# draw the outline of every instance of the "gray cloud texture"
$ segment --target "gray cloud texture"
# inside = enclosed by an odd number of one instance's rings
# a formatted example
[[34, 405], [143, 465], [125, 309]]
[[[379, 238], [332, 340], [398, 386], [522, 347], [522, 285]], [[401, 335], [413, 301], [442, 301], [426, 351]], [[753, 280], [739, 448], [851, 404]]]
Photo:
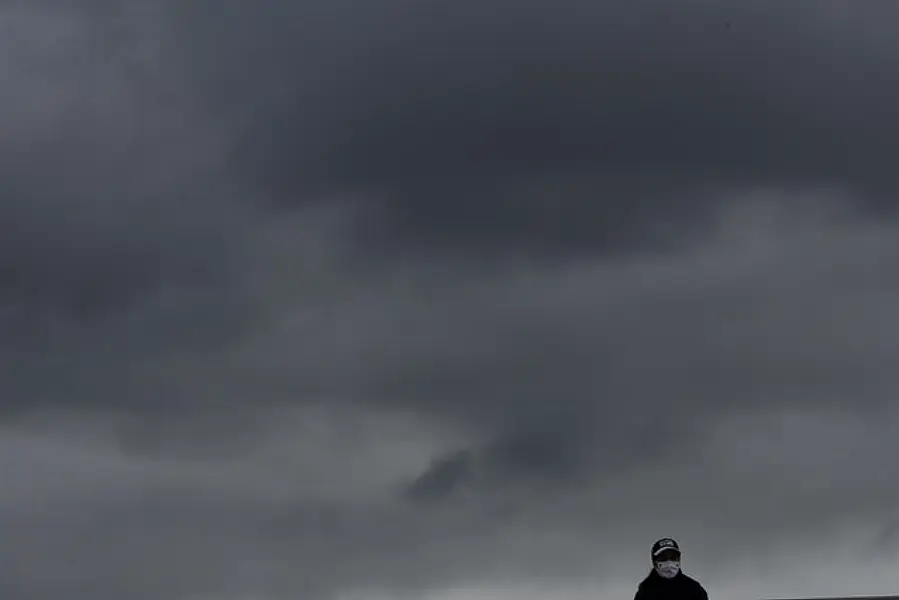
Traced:
[[899, 86], [893, 3], [650, 3], [457, 4], [234, 1], [186, 3], [0, 3], [0, 75], [4, 89], [0, 149], [0, 360], [0, 446], [3, 594], [11, 598], [423, 598], [446, 599], [627, 596], [645, 571], [648, 546], [659, 535], [675, 535], [685, 544], [687, 564], [717, 598], [893, 592], [899, 476], [894, 464], [899, 228], [894, 216]]

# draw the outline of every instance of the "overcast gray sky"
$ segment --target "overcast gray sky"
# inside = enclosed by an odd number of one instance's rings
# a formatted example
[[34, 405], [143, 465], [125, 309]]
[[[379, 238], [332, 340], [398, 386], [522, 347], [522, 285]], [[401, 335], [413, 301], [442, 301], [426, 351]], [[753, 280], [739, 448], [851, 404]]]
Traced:
[[714, 600], [754, 600], [764, 596], [899, 592], [899, 474], [895, 458], [899, 418], [899, 175], [899, 4], [891, 0], [607, 2], [481, 0], [477, 2], [208, 0], [0, 2], [0, 522], [0, 596], [12, 600], [347, 600], [628, 599], [647, 570], [650, 544], [672, 535], [684, 545], [684, 569], [704, 582]]

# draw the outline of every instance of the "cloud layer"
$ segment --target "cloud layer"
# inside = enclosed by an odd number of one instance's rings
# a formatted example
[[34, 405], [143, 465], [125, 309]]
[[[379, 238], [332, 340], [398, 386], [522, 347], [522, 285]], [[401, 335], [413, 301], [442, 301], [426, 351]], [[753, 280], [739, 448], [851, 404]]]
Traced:
[[[5, 94], [0, 145], [0, 358], [4, 367], [0, 428], [0, 514], [8, 540], [0, 586], [8, 597], [139, 598], [452, 598], [627, 595], [647, 569], [648, 545], [661, 534], [681, 538], [689, 567], [719, 598], [891, 592], [899, 488], [891, 454], [899, 419], [895, 413], [899, 224], [893, 218], [898, 84], [892, 4], [872, 2], [851, 11], [840, 3], [686, 3], [674, 9], [651, 2], [447, 5], [256, 2], [112, 4], [99, 0], [76, 8], [55, 2], [1, 3], [0, 68]], [[822, 542], [840, 566], [839, 577], [818, 567]]]

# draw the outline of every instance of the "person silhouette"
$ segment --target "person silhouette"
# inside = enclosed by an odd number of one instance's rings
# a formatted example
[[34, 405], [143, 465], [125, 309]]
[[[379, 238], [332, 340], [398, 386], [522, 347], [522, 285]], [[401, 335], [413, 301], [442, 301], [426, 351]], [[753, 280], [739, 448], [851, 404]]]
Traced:
[[685, 574], [681, 567], [681, 548], [673, 538], [663, 538], [656, 541], [653, 545], [651, 551], [652, 570], [639, 584], [634, 600], [708, 600], [708, 594], [704, 587], [695, 579]]

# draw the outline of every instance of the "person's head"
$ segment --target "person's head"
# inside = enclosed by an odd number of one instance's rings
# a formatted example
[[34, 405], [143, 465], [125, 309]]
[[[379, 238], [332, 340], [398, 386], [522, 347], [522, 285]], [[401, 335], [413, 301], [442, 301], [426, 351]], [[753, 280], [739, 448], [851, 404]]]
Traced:
[[654, 543], [651, 552], [653, 567], [658, 574], [662, 577], [668, 579], [675, 577], [680, 571], [681, 552], [679, 546], [676, 541], [670, 538], [662, 538]]

